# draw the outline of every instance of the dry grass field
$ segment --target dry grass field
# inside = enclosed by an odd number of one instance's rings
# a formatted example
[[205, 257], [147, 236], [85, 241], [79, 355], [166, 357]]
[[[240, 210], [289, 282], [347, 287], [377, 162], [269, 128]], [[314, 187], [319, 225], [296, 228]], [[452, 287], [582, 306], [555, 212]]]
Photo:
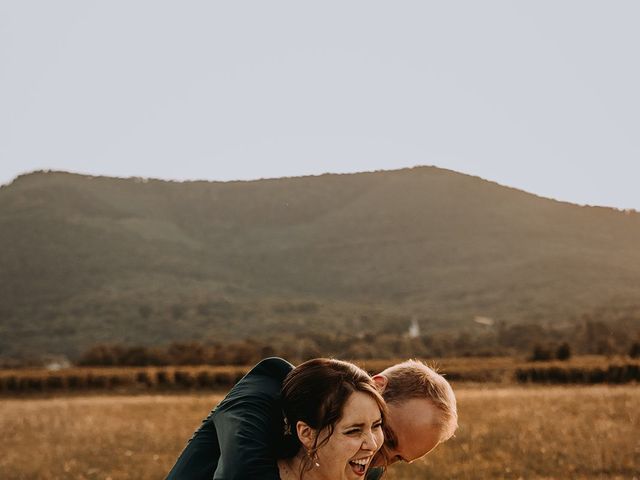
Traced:
[[[640, 387], [636, 385], [564, 387], [504, 386], [485, 387], [457, 385], [461, 426], [456, 436], [420, 463], [392, 467], [387, 476], [390, 480], [424, 479], [640, 479]], [[99, 396], [17, 399], [0, 399], [0, 478], [4, 480], [23, 479], [161, 479], [168, 471], [187, 439], [221, 395], [186, 395]]]

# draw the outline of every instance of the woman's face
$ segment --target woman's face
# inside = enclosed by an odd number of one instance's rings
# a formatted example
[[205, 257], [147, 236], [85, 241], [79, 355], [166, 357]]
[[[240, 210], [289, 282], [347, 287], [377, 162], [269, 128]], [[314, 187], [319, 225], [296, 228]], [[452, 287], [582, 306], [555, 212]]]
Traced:
[[[333, 433], [327, 442], [317, 450], [317, 462], [320, 467], [312, 466], [313, 470], [323, 478], [334, 480], [351, 480], [363, 478], [375, 454], [383, 444], [384, 439], [382, 427], [381, 413], [377, 403], [370, 395], [360, 392], [353, 392], [344, 406], [342, 418], [336, 423]], [[321, 432], [318, 444], [322, 442], [327, 432]]]

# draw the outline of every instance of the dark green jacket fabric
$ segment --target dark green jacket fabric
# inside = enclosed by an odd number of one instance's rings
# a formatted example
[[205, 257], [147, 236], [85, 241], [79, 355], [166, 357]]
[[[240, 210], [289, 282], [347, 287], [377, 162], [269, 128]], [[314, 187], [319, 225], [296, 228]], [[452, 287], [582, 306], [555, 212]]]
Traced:
[[[209, 415], [191, 438], [168, 475], [166, 480], [280, 480], [276, 457], [277, 448], [283, 426], [280, 392], [283, 380], [293, 367], [289, 362], [279, 358], [267, 358], [259, 363], [233, 387], [226, 397]], [[367, 475], [367, 480], [377, 480], [382, 473], [374, 470]]]
[[280, 358], [269, 358], [260, 362], [235, 385], [224, 399], [209, 415], [191, 438], [167, 477], [168, 480], [279, 480], [274, 441], [279, 438], [282, 425], [282, 415], [280, 405], [280, 392], [283, 380], [294, 366]]

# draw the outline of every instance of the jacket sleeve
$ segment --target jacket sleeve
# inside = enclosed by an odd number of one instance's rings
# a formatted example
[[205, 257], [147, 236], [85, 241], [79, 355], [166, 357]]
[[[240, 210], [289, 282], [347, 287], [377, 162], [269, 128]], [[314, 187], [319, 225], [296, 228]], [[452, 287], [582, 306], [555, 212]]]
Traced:
[[280, 480], [276, 456], [276, 446], [281, 437], [282, 419], [280, 393], [283, 379], [293, 366], [281, 359], [266, 359], [256, 366], [234, 389], [230, 394], [218, 407], [213, 414], [213, 418], [220, 448], [220, 456], [213, 480]]
[[244, 398], [242, 402], [237, 402], [223, 411], [219, 411], [214, 417], [220, 448], [220, 456], [217, 468], [214, 475], [214, 480], [280, 480], [277, 462], [275, 455], [273, 441], [274, 434], [273, 425], [274, 404], [272, 398], [264, 396], [256, 396], [249, 398]]
[[213, 473], [216, 468], [220, 454], [217, 435], [210, 414], [203, 422], [201, 426], [194, 434], [187, 444], [166, 478], [166, 480], [211, 480]]
[[366, 476], [366, 480], [378, 480], [382, 478], [384, 473], [384, 472], [383, 468], [377, 467], [375, 468], [370, 469]]

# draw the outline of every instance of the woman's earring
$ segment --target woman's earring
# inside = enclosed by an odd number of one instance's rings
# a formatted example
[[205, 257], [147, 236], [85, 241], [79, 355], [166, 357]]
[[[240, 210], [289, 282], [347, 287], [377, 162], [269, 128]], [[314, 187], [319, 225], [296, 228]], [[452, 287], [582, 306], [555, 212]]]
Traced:
[[307, 450], [307, 456], [314, 462], [315, 466], [316, 467], [320, 467], [320, 465], [318, 462], [318, 457], [317, 452], [314, 451], [313, 454], [311, 449]]
[[292, 435], [291, 428], [291, 427], [285, 415], [284, 420], [284, 425], [283, 432], [285, 436], [289, 436]]

